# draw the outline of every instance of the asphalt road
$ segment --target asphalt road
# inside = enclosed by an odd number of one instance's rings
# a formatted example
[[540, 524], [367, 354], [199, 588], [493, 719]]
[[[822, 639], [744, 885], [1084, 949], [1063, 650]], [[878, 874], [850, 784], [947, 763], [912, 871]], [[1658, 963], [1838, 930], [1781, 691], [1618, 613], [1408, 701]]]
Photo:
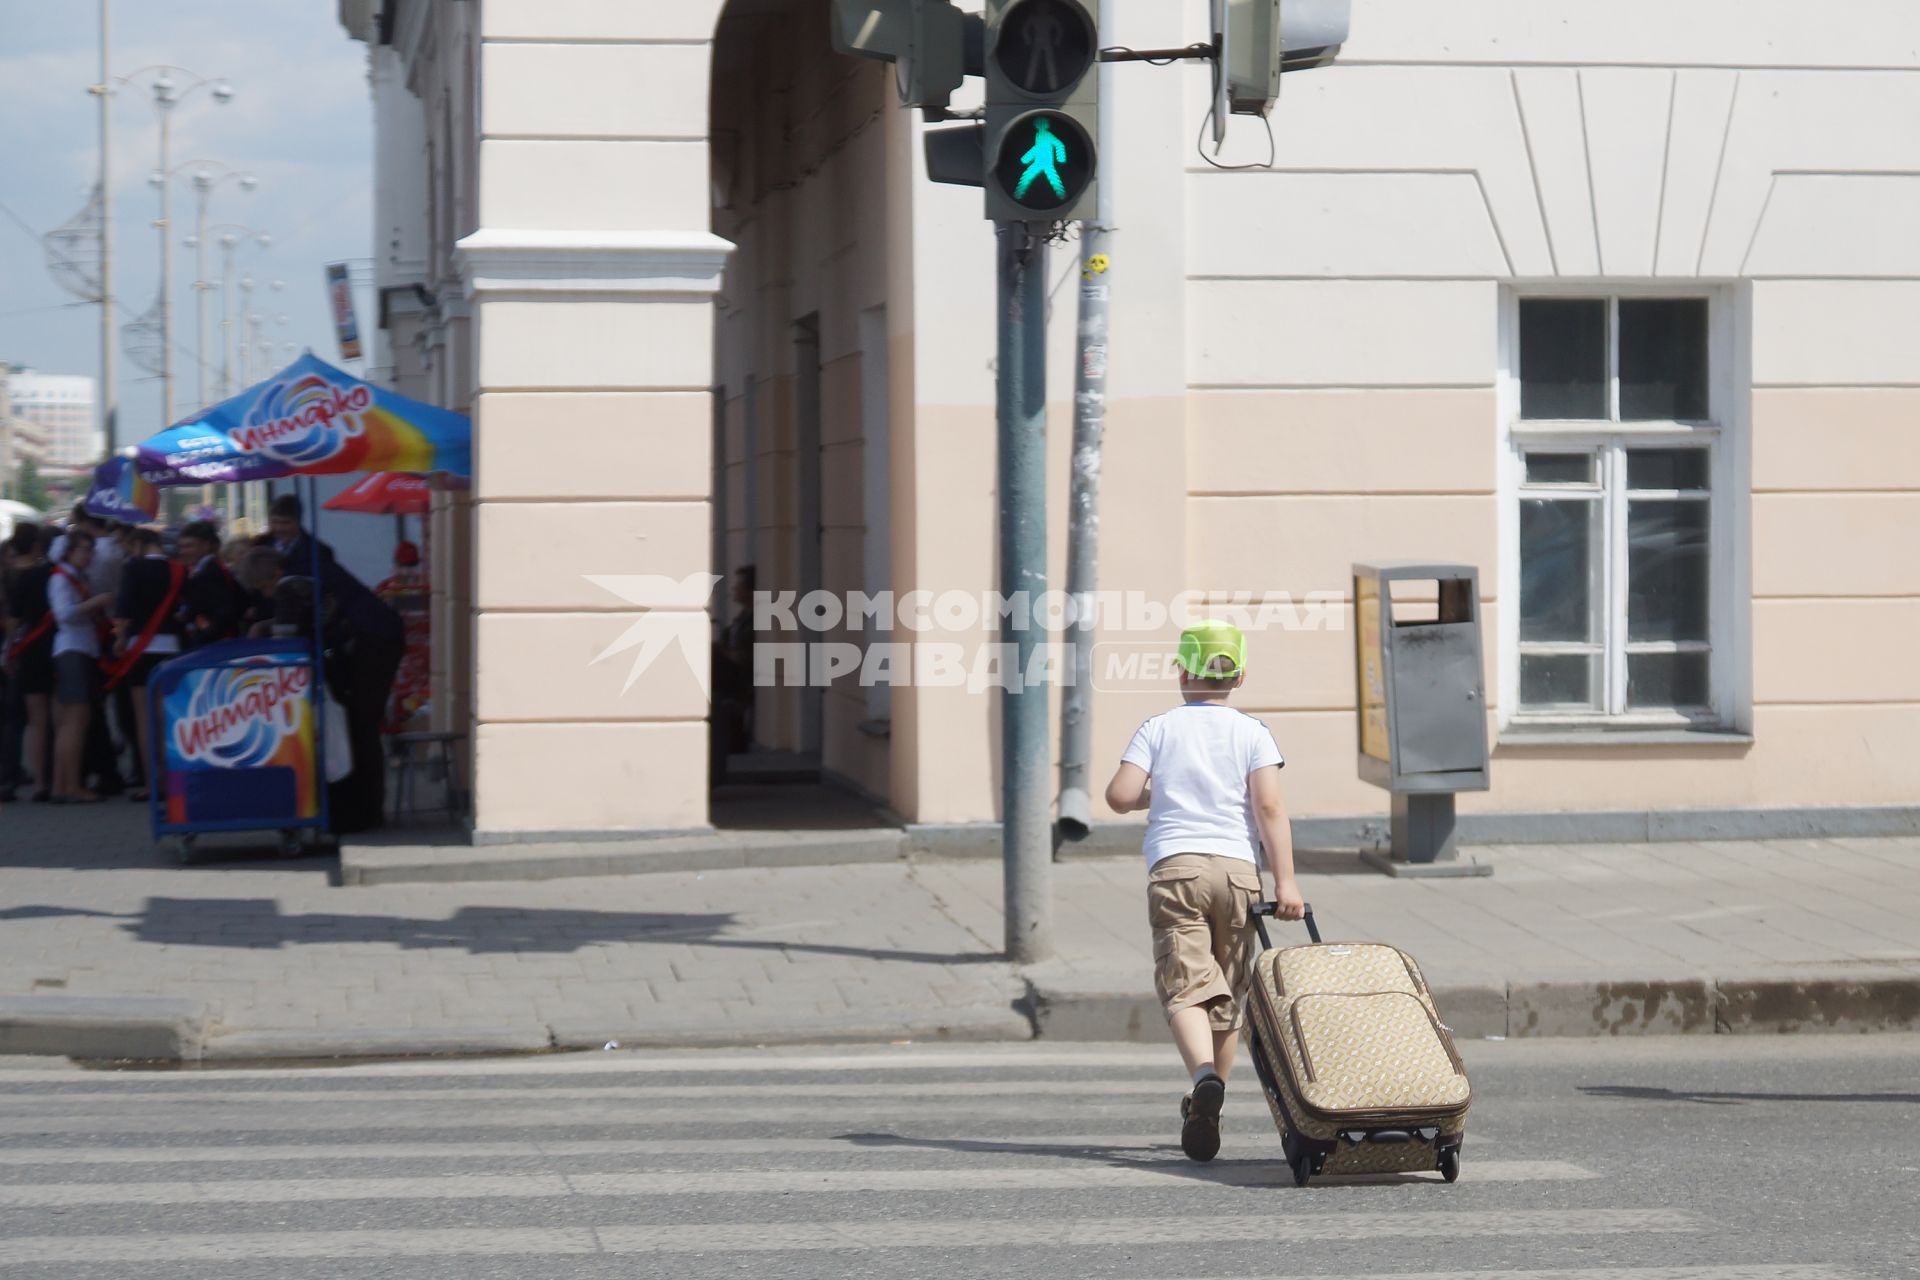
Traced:
[[1223, 1156], [1205, 1168], [1184, 1161], [1175, 1142], [1180, 1075], [1171, 1050], [1036, 1045], [593, 1055], [347, 1068], [134, 1073], [17, 1062], [0, 1071], [0, 1275], [64, 1277], [459, 1277], [1010, 1277], [1492, 1276], [1570, 1280], [1835, 1280], [1920, 1274], [1920, 1036], [1787, 1039], [1701, 1037], [1468, 1044], [1477, 1097], [1458, 1185], [1427, 1175], [1291, 1186], [1250, 1071], [1233, 1082]]

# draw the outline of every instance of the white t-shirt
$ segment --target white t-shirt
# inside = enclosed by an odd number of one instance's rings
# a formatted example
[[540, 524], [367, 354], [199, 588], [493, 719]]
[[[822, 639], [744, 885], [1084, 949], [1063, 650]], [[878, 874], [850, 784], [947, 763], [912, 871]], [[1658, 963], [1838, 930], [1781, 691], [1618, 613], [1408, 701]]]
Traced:
[[84, 579], [79, 571], [64, 565], [54, 571], [48, 583], [49, 602], [56, 622], [53, 645], [54, 657], [70, 651], [98, 658], [100, 654], [99, 638], [93, 616], [79, 611], [87, 598], [67, 577], [68, 572]]
[[1258, 835], [1250, 804], [1248, 776], [1256, 768], [1285, 764], [1269, 728], [1258, 719], [1220, 702], [1186, 703], [1142, 723], [1121, 758], [1144, 769], [1151, 777], [1151, 800], [1144, 852], [1149, 865], [1174, 854], [1200, 853], [1239, 858], [1257, 864]]

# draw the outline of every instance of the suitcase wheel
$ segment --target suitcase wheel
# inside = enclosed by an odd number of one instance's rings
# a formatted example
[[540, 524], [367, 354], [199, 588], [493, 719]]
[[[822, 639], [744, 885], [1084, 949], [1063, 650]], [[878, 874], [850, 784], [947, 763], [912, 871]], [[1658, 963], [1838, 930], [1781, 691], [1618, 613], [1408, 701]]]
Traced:
[[1310, 1153], [1302, 1151], [1296, 1155], [1290, 1162], [1292, 1174], [1296, 1187], [1305, 1187], [1310, 1179], [1313, 1169], [1313, 1159]]
[[1446, 1182], [1452, 1183], [1457, 1181], [1460, 1171], [1460, 1152], [1458, 1146], [1440, 1151], [1438, 1155], [1438, 1168]]

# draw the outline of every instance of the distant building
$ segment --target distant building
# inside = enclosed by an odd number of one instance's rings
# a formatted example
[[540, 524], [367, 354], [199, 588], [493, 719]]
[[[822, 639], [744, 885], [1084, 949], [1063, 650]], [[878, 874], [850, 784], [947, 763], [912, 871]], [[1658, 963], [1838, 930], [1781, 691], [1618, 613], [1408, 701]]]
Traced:
[[17, 473], [20, 465], [31, 458], [36, 464], [44, 464], [47, 448], [46, 432], [35, 423], [14, 415], [8, 381], [0, 375], [0, 497], [12, 497], [17, 484]]
[[43, 460], [48, 467], [59, 469], [82, 469], [98, 463], [106, 447], [96, 419], [95, 379], [89, 376], [42, 374], [25, 367], [0, 365], [0, 383], [5, 383], [13, 415], [32, 424], [45, 439]]

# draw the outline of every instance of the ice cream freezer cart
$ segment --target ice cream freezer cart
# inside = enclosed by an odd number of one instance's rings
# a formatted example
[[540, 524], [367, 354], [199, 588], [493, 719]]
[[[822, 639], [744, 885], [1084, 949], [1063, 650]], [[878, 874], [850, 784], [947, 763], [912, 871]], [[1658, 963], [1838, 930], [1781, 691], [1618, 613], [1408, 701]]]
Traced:
[[197, 838], [208, 833], [274, 832], [281, 853], [294, 857], [324, 842], [328, 821], [326, 770], [327, 731], [322, 662], [307, 639], [232, 640], [196, 650], [156, 667], [149, 681], [151, 753], [150, 805], [154, 838], [185, 862], [193, 860]]

